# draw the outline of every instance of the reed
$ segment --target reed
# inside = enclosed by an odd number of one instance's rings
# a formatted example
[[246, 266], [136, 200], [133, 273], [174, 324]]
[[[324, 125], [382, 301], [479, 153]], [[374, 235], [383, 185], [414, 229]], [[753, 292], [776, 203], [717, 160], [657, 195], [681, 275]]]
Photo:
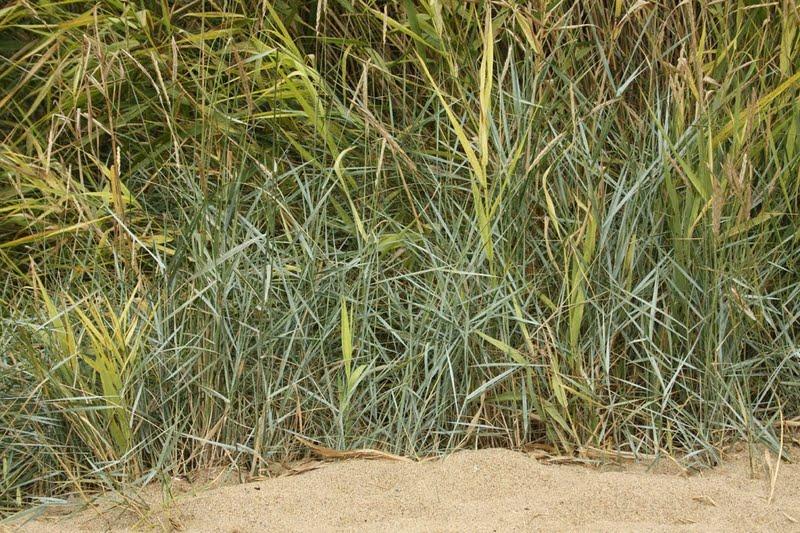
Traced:
[[0, 513], [98, 490], [117, 490], [223, 463], [255, 474], [269, 463], [307, 453], [299, 438], [336, 449], [369, 448], [414, 458], [473, 446], [508, 446], [544, 441], [571, 455], [598, 448], [628, 453], [684, 456], [700, 465], [714, 463], [724, 443], [739, 439], [779, 448], [778, 421], [800, 414], [800, 135], [800, 12], [794, 1], [654, 2], [389, 0], [285, 1], [14, 1], [0, 8], [0, 260], [7, 274], [0, 283]]

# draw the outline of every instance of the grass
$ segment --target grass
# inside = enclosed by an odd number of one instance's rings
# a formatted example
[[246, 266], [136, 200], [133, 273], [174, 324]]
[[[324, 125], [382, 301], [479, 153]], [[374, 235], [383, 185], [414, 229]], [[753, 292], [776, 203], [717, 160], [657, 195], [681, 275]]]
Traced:
[[255, 474], [271, 462], [307, 453], [298, 437], [337, 449], [371, 448], [412, 458], [467, 447], [546, 442], [568, 455], [589, 447], [659, 455], [685, 455], [698, 464], [715, 463], [725, 442], [743, 440], [779, 448], [781, 421], [800, 414], [800, 97], [800, 12], [794, 2], [573, 2], [479, 2], [343, 0], [321, 1], [11, 1], [0, 10], [0, 258], [7, 274], [0, 285], [0, 511], [158, 480], [222, 462]]

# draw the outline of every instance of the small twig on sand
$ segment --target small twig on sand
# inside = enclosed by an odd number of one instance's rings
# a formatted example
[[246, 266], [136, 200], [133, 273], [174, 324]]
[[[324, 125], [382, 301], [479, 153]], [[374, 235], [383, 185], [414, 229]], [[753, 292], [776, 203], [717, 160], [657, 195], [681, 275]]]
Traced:
[[399, 461], [412, 462], [410, 458], [397, 455], [372, 449], [363, 449], [340, 451], [317, 444], [298, 436], [294, 436], [298, 441], [322, 457], [329, 459], [353, 459], [357, 458], [364, 459], [379, 459]]

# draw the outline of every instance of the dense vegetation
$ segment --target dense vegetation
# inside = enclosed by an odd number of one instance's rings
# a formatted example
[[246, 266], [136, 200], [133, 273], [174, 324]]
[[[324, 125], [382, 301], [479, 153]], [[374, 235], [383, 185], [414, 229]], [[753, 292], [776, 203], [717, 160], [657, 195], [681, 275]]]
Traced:
[[0, 8], [0, 256], [6, 274], [0, 281], [0, 512], [65, 495], [160, 480], [203, 466], [234, 463], [246, 473], [306, 452], [297, 435], [336, 449], [369, 447], [417, 457], [467, 446], [513, 446], [542, 441], [569, 455], [591, 447], [639, 453], [685, 455], [699, 463], [714, 463], [719, 447], [733, 439], [777, 445], [782, 420], [800, 413], [800, 10], [795, 1], [655, 1], [257, 0], [136, 1], [16, 0]]

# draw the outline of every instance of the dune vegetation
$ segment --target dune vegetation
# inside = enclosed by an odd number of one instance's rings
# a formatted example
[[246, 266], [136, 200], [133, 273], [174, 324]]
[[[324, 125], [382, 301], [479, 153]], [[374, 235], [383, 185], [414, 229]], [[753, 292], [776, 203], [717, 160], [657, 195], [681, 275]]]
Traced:
[[0, 7], [0, 262], [5, 273], [0, 282], [0, 511], [5, 513], [40, 502], [160, 481], [209, 465], [234, 465], [246, 476], [308, 452], [300, 438], [337, 449], [371, 448], [414, 458], [472, 447], [546, 444], [566, 456], [597, 448], [714, 464], [720, 448], [734, 439], [778, 448], [785, 421], [800, 414], [800, 9], [794, 0], [653, 1], [257, 0], [14, 0]]

